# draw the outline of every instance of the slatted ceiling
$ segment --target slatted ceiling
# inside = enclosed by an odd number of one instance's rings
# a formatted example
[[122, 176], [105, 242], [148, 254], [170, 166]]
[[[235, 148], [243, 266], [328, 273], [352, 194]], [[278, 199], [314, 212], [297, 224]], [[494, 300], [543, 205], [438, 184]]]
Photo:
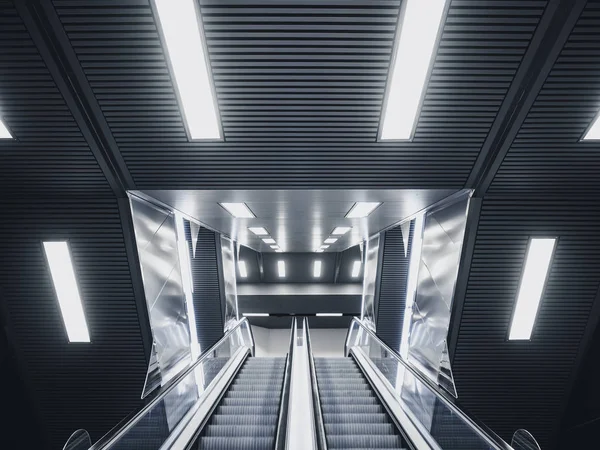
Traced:
[[[600, 240], [597, 231], [600, 209], [599, 205], [576, 199], [491, 197], [484, 199], [453, 366], [453, 370], [461, 404], [507, 440], [517, 428], [527, 428], [539, 440], [542, 447], [551, 449], [558, 430], [575, 358], [600, 282]], [[534, 330], [532, 342], [506, 342], [529, 236], [559, 236], [550, 274]]]
[[584, 193], [595, 195], [600, 191], [600, 181], [597, 175], [600, 168], [599, 152], [600, 144], [591, 142], [578, 142], [600, 109], [600, 17], [600, 1], [589, 0], [579, 19], [502, 164], [490, 188], [490, 193], [525, 192], [535, 194], [556, 192], [580, 195]]
[[[119, 214], [116, 200], [96, 196], [77, 199], [62, 196], [35, 200], [22, 198], [4, 199], [2, 206], [0, 245], [0, 282], [10, 315], [10, 320], [20, 352], [19, 356], [31, 382], [28, 388], [32, 391], [53, 448], [62, 448], [70, 434], [78, 428], [88, 429], [94, 442], [138, 406], [146, 372], [146, 363]], [[43, 252], [41, 240], [68, 238], [91, 338], [92, 344], [69, 344]]]
[[52, 78], [12, 3], [0, 0], [0, 115], [16, 140], [0, 141], [0, 165], [4, 170], [0, 182], [0, 189], [4, 192], [18, 192], [22, 195], [44, 191], [83, 193], [87, 192], [110, 193], [108, 184]]

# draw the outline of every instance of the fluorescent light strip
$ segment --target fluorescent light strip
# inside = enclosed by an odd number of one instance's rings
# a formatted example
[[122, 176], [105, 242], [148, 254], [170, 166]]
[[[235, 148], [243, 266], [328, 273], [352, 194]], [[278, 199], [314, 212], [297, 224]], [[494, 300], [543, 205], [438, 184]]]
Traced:
[[330, 247], [329, 245], [321, 245], [320, 249], [321, 248], [322, 249], [326, 249]]
[[278, 264], [278, 276], [281, 278], [285, 278], [286, 275], [285, 270], [285, 263], [283, 260], [279, 260], [277, 266]]
[[276, 243], [275, 239], [269, 238], [263, 238], [262, 241], [266, 244], [274, 244]]
[[599, 113], [594, 120], [594, 121], [582, 139], [583, 141], [588, 140], [600, 140], [600, 113]]
[[324, 241], [325, 244], [331, 244], [335, 243], [338, 239], [339, 238], [329, 238]]
[[282, 249], [278, 249], [277, 248], [276, 253], [283, 253], [283, 250]]
[[255, 218], [255, 216], [245, 203], [219, 203], [222, 207], [230, 213], [233, 217], [238, 218]]
[[265, 228], [261, 227], [250, 227], [247, 229], [256, 235], [260, 236], [267, 235], [269, 234], [267, 230]]
[[323, 261], [318, 260], [314, 262], [313, 273], [313, 275], [315, 278], [319, 278], [321, 276], [322, 262]]
[[552, 238], [535, 238], [530, 241], [526, 257], [525, 264], [509, 334], [509, 340], [530, 340], [535, 320], [539, 307], [544, 286], [550, 266], [551, 261], [556, 239]]
[[247, 278], [247, 269], [245, 261], [241, 260], [239, 260], [238, 263], [238, 267], [240, 275], [243, 278]]
[[382, 202], [356, 202], [350, 210], [345, 217], [348, 218], [364, 218], [370, 215]]
[[361, 261], [357, 260], [358, 261], [354, 261], [351, 275], [353, 278], [357, 278], [359, 276], [361, 268]]
[[399, 30], [400, 34], [388, 89], [381, 133], [381, 139], [410, 139], [417, 117], [419, 105], [426, 81], [428, 71], [432, 61], [432, 57], [445, 6], [447, 0], [404, 0], [407, 2], [402, 23]]
[[248, 317], [269, 317], [269, 313], [243, 313], [243, 316]]
[[0, 139], [13, 139], [13, 137], [8, 129], [1, 119], [0, 120]]
[[352, 229], [350, 228], [352, 227], [337, 227], [333, 230], [332, 235], [336, 235], [340, 236], [345, 234]]
[[316, 316], [319, 317], [339, 317], [343, 316], [343, 313], [317, 313]]
[[323, 253], [324, 251], [324, 249], [320, 248], [315, 251], [317, 253]]
[[69, 248], [67, 242], [63, 241], [56, 242], [43, 242], [43, 245], [55, 289], [68, 338], [70, 342], [75, 342], [90, 343], [90, 338], [89, 333], [77, 284]]
[[276, 249], [275, 250], [279, 249], [279, 246], [277, 245], [270, 245], [271, 250], [272, 249]]
[[195, 5], [195, 0], [154, 0], [166, 45], [180, 99], [184, 117], [192, 139], [221, 139], [221, 134], [210, 79], [198, 16]]

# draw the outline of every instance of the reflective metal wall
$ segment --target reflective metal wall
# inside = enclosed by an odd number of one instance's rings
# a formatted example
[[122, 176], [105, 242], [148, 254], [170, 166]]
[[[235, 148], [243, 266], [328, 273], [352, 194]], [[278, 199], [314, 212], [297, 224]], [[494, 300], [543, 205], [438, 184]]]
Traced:
[[375, 300], [377, 273], [379, 260], [380, 240], [380, 233], [369, 239], [365, 245], [364, 272], [363, 287], [363, 295], [361, 311], [361, 320], [370, 328], [375, 331], [376, 327], [375, 314]]
[[422, 236], [422, 242], [417, 281], [417, 286], [412, 311], [408, 354], [409, 360], [419, 368], [434, 381], [440, 384], [455, 395], [455, 391], [447, 351], [447, 337], [453, 299], [464, 235], [469, 197], [468, 192], [449, 204], [426, 213]]
[[239, 316], [237, 299], [236, 276], [236, 260], [237, 262], [235, 242], [226, 237], [221, 236], [221, 242], [222, 262], [224, 286], [225, 302], [224, 332], [233, 327], [237, 323]]
[[157, 207], [148, 202], [132, 195], [130, 201], [138, 252], [142, 273], [146, 300], [153, 337], [153, 353], [143, 397], [159, 385], [163, 384], [178, 373], [182, 366], [191, 359], [190, 346], [190, 331], [180, 264], [175, 217], [173, 213]]

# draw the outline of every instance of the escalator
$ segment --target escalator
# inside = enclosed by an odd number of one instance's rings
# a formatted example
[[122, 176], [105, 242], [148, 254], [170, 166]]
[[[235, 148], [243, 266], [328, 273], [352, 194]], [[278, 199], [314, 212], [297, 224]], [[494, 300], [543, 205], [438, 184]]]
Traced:
[[249, 357], [240, 370], [209, 420], [198, 440], [197, 449], [202, 450], [271, 450], [275, 448], [277, 428], [286, 363], [285, 358], [267, 358]]
[[314, 362], [327, 444], [328, 449], [403, 449], [408, 448], [398, 430], [365, 377], [352, 358], [315, 358]]

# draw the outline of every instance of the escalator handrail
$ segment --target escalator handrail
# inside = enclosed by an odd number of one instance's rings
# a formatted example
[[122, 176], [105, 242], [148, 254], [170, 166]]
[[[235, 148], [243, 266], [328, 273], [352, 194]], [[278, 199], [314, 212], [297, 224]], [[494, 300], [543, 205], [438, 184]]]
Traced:
[[306, 337], [306, 344], [308, 352], [310, 371], [312, 392], [313, 394], [313, 407], [316, 426], [317, 448], [319, 450], [327, 450], [327, 444], [326, 440], [323, 416], [321, 406], [320, 397], [318, 389], [314, 360], [311, 343], [308, 320], [305, 316], [304, 321], [304, 325]]
[[246, 323], [249, 331], [249, 335], [252, 345], [251, 350], [253, 353], [255, 343], [251, 328], [247, 318], [243, 317], [216, 343], [205, 352], [193, 363], [184, 371], [172, 379], [156, 391], [157, 393], [149, 402], [138, 411], [126, 417], [95, 443], [89, 450], [98, 450], [103, 449], [115, 442], [117, 438], [123, 435], [129, 430], [147, 413], [168, 395], [177, 385], [181, 381], [191, 374], [200, 364], [207, 360], [209, 356], [235, 332], [240, 328], [242, 324]]
[[294, 342], [294, 338], [296, 334], [296, 319], [293, 318], [291, 327], [291, 331], [289, 347], [285, 369], [284, 381], [280, 403], [279, 414], [275, 444], [275, 450], [283, 450], [285, 447], [287, 431], [288, 410], [289, 404], [291, 373], [293, 356]]
[[451, 398], [430, 380], [421, 374], [408, 363], [395, 351], [388, 346], [370, 329], [357, 317], [354, 316], [349, 327], [345, 343], [345, 356], [349, 355], [348, 342], [353, 323], [356, 323], [365, 331], [382, 347], [399, 362], [416, 378], [432, 390], [436, 397], [450, 409], [455, 414], [460, 417], [491, 445], [497, 450], [515, 450], [492, 430], [481, 422], [470, 417], [458, 403], [455, 399]]

